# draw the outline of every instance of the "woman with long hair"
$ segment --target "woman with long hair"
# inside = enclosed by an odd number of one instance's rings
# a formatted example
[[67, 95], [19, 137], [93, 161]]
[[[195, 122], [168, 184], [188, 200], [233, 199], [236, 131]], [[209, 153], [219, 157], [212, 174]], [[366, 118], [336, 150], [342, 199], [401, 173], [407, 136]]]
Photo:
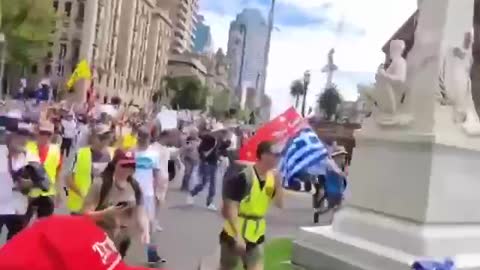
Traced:
[[143, 197], [140, 186], [133, 176], [136, 164], [133, 152], [117, 150], [112, 161], [108, 165], [100, 178], [95, 179], [85, 201], [82, 212], [95, 220], [99, 226], [103, 228], [114, 242], [121, 255], [125, 256], [131, 241], [131, 237], [139, 232], [141, 236], [141, 241], [146, 244], [150, 242], [148, 218], [145, 213], [143, 205]]

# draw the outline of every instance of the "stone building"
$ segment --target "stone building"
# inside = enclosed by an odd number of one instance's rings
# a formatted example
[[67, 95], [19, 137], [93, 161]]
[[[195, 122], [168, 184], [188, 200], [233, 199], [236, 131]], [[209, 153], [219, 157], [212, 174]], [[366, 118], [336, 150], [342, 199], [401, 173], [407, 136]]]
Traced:
[[[126, 102], [133, 102], [140, 105], [149, 101], [153, 91], [159, 88], [161, 84], [161, 79], [167, 72], [168, 51], [172, 34], [173, 25], [167, 13], [159, 7], [163, 0], [54, 0], [53, 4], [59, 18], [56, 25], [56, 30], [52, 35], [50, 50], [44, 60], [32, 67], [30, 72], [29, 85], [34, 85], [42, 78], [49, 77], [53, 84], [60, 90], [64, 89], [65, 83], [79, 61], [86, 60], [91, 64], [95, 75], [94, 82], [96, 92], [102, 100], [116, 95], [121, 97]], [[80, 93], [82, 100], [86, 96]]]
[[173, 23], [173, 37], [171, 41], [170, 51], [174, 54], [180, 54], [186, 52], [190, 52], [194, 46], [195, 34], [195, 28], [198, 19], [197, 14], [199, 6], [199, 0], [159, 0], [159, 6], [168, 11]]

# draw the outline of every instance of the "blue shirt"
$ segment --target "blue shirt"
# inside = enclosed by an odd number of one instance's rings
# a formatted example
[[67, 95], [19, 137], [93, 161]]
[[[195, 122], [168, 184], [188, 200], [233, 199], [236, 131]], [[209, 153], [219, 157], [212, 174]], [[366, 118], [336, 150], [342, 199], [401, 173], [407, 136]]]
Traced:
[[346, 186], [346, 180], [344, 177], [333, 170], [329, 168], [327, 168], [325, 176], [325, 191], [327, 195], [342, 195], [345, 190]]

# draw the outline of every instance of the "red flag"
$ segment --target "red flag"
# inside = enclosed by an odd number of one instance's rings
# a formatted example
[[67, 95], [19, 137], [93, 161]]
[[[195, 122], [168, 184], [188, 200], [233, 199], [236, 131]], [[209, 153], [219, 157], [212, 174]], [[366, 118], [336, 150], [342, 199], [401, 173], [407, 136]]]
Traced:
[[283, 113], [259, 128], [254, 135], [247, 140], [239, 150], [239, 161], [256, 162], [256, 157], [255, 155], [258, 144], [264, 141], [271, 141], [277, 143], [285, 143], [290, 138], [297, 133], [298, 130], [307, 125], [306, 121], [301, 116], [293, 107], [291, 107]]

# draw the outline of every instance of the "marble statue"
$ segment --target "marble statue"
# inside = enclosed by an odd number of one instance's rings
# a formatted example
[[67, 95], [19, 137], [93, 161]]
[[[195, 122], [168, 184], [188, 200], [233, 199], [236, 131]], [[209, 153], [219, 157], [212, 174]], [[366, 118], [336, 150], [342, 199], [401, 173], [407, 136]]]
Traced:
[[322, 72], [327, 73], [327, 78], [325, 88], [326, 89], [332, 86], [333, 84], [333, 76], [336, 70], [337, 71], [338, 70], [338, 66], [334, 64], [334, 57], [335, 51], [333, 48], [328, 52], [327, 64], [326, 66], [322, 68]]
[[480, 121], [473, 102], [472, 95], [470, 72], [473, 62], [472, 50], [473, 40], [473, 32], [467, 32], [464, 36], [463, 44], [459, 47], [455, 47], [448, 50], [445, 57], [443, 71], [441, 77], [441, 104], [452, 106], [453, 114], [452, 112], [454, 122], [461, 125], [462, 129], [469, 135], [480, 135]]
[[404, 126], [409, 124], [413, 120], [411, 115], [400, 110], [404, 100], [408, 94], [408, 88], [406, 84], [407, 68], [407, 64], [402, 55], [405, 49], [405, 43], [401, 40], [392, 40], [390, 43], [390, 54], [391, 62], [387, 69], [381, 64], [376, 75], [376, 82], [374, 87], [359, 86], [359, 92], [368, 102], [367, 107], [372, 108], [372, 115], [377, 123], [382, 126]]

